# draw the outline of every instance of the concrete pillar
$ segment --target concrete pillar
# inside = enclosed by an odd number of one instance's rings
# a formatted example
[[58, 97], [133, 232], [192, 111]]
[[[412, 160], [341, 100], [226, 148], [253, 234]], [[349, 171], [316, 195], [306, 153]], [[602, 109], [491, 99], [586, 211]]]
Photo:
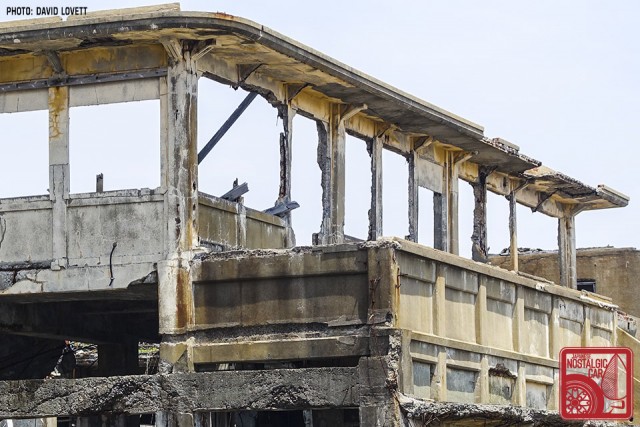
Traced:
[[166, 259], [158, 263], [160, 333], [175, 333], [184, 331], [191, 321], [193, 308], [191, 279], [189, 266], [191, 250], [198, 245], [198, 231], [197, 133], [197, 77], [195, 61], [191, 59], [191, 53], [177, 41], [165, 41], [169, 57], [168, 72], [165, 83], [160, 83], [161, 93], [162, 176], [163, 178], [165, 223], [164, 238]]
[[476, 182], [471, 184], [473, 189], [474, 199], [473, 224], [473, 233], [471, 237], [472, 243], [472, 260], [486, 263], [488, 259], [487, 248], [487, 189], [486, 180], [491, 171], [490, 169], [480, 166], [478, 173], [478, 178]]
[[323, 191], [322, 201], [323, 213], [319, 240], [321, 244], [335, 244], [344, 242], [345, 200], [345, 148], [346, 136], [344, 122], [340, 116], [340, 105], [333, 105], [329, 123], [318, 121], [317, 125], [319, 137], [318, 156], [318, 161], [321, 171], [321, 183]]
[[442, 193], [434, 192], [433, 196], [434, 218], [434, 248], [447, 252], [449, 251], [448, 224], [448, 198]]
[[[279, 107], [279, 113], [283, 121], [283, 131], [280, 135], [280, 182], [278, 199], [277, 203], [285, 203], [291, 201], [292, 169], [292, 146], [293, 124], [293, 119], [295, 115], [295, 111], [289, 104]], [[295, 237], [292, 228], [292, 212], [288, 211], [283, 217], [287, 225], [287, 231], [285, 244], [287, 248], [295, 246]]]
[[517, 286], [516, 291], [516, 297], [513, 321], [513, 351], [520, 353], [525, 353], [524, 337], [526, 333], [525, 322], [524, 292], [524, 288], [520, 286]]
[[433, 328], [435, 336], [446, 336], [446, 313], [445, 309], [446, 299], [446, 289], [445, 276], [447, 267], [441, 263], [438, 263], [436, 267], [436, 279], [434, 287], [433, 304], [433, 312], [434, 320], [433, 318], [434, 328]]
[[559, 259], [560, 273], [560, 284], [573, 289], [577, 289], [577, 276], [576, 267], [577, 263], [576, 256], [575, 225], [575, 214], [566, 212], [564, 216], [558, 219], [558, 231]]
[[513, 189], [508, 197], [509, 203], [509, 223], [510, 245], [510, 251], [511, 269], [517, 272], [519, 268], [518, 263], [518, 254], [517, 231], [517, 214], [516, 191]]
[[512, 400], [513, 405], [524, 407], [526, 406], [526, 363], [518, 361], [518, 370]]
[[468, 156], [458, 159], [454, 153], [446, 151], [445, 162], [443, 169], [443, 178], [442, 193], [434, 192], [434, 248], [458, 255], [459, 251], [458, 210], [458, 164], [468, 158]]
[[435, 372], [431, 381], [432, 398], [436, 401], [447, 401], [447, 353], [444, 348], [440, 348], [438, 354], [438, 359]]
[[459, 161], [455, 159], [454, 153], [448, 153], [449, 159], [445, 171], [449, 174], [447, 181], [448, 189], [447, 193], [449, 198], [448, 207], [448, 220], [449, 242], [449, 252], [456, 255], [459, 255], [459, 233], [458, 220], [459, 216], [458, 209], [458, 202], [459, 198], [458, 189], [459, 184], [458, 175], [458, 165]]
[[592, 344], [591, 321], [590, 317], [591, 313], [591, 308], [587, 306], [584, 306], [584, 320], [582, 332], [582, 347], [590, 347]]
[[191, 61], [189, 51], [185, 51], [182, 58], [173, 58], [168, 68], [167, 85], [166, 93], [161, 93], [162, 104], [162, 127], [166, 127], [165, 138], [162, 142], [162, 149], [165, 153], [165, 163], [163, 164], [164, 188], [166, 188], [165, 199], [166, 224], [165, 237], [167, 259], [176, 258], [181, 253], [189, 250], [198, 244], [197, 227], [198, 212], [197, 193], [197, 90], [198, 86], [195, 61]]
[[489, 403], [490, 396], [489, 383], [489, 367], [488, 356], [484, 354], [481, 359], [481, 368], [479, 374], [479, 383], [476, 392], [477, 402], [484, 404]]
[[53, 262], [51, 268], [55, 270], [66, 266], [67, 260], [66, 237], [67, 226], [66, 221], [66, 204], [65, 200], [69, 198], [70, 186], [69, 145], [69, 88], [64, 86], [50, 88], [48, 97], [49, 113], [49, 192], [52, 203], [52, 229], [53, 235], [52, 254]]
[[359, 390], [360, 398], [359, 417], [361, 426], [382, 427], [401, 427], [401, 414], [397, 399], [394, 397], [387, 382], [388, 374], [397, 375], [397, 372], [391, 373], [387, 371], [390, 369], [388, 357], [377, 356], [379, 357], [364, 357], [360, 359], [358, 367], [359, 371]]
[[481, 345], [487, 345], [487, 336], [489, 332], [489, 326], [487, 320], [487, 288], [486, 284], [487, 280], [486, 276], [480, 274], [478, 292], [476, 298], [475, 312], [476, 328], [476, 342]]
[[419, 205], [418, 169], [417, 165], [418, 159], [418, 155], [415, 151], [411, 151], [408, 156], [408, 214], [409, 232], [407, 239], [414, 242], [418, 242]]
[[371, 158], [372, 188], [371, 189], [371, 207], [369, 211], [369, 231], [368, 240], [375, 240], [383, 235], [383, 200], [382, 196], [383, 176], [382, 154], [383, 148], [383, 141], [382, 137], [376, 137], [368, 142], [369, 153]]

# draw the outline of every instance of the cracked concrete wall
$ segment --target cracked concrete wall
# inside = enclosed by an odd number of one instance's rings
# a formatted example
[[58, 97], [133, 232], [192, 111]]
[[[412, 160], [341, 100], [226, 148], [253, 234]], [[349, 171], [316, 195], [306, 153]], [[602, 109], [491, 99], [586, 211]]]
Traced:
[[[633, 248], [586, 248], [577, 250], [577, 279], [588, 279], [595, 280], [597, 293], [612, 298], [614, 303], [620, 306], [620, 310], [635, 316], [640, 316], [640, 304], [637, 297], [637, 285], [636, 278], [640, 276], [640, 251]], [[555, 250], [546, 252], [519, 253], [519, 267], [520, 271], [540, 277], [559, 284], [559, 273], [558, 254]], [[510, 257], [494, 255], [490, 259], [491, 264], [504, 267], [509, 265]]]

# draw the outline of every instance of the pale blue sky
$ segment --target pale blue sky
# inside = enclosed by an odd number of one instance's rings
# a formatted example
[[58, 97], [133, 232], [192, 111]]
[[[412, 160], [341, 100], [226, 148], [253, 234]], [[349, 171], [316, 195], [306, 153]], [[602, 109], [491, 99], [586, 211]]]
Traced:
[[[579, 214], [577, 221], [577, 246], [639, 246], [637, 201], [640, 197], [636, 169], [640, 133], [636, 117], [640, 111], [640, 3], [633, 1], [396, 1], [323, 1], [318, 3], [295, 1], [181, 1], [182, 10], [223, 11], [259, 22], [392, 85], [484, 126], [487, 137], [501, 137], [521, 146], [521, 152], [590, 185], [606, 184], [632, 197], [628, 208]], [[157, 103], [126, 108], [101, 122], [104, 131], [96, 133], [95, 110], [80, 111], [72, 115], [72, 160], [84, 165], [72, 169], [78, 191], [89, 191], [96, 173], [105, 172], [106, 185], [118, 186], [116, 176], [137, 173], [141, 162], [151, 168], [157, 168], [156, 143]], [[277, 197], [277, 137], [281, 124], [276, 122], [275, 112], [259, 99], [201, 166], [201, 190], [222, 194], [236, 176], [249, 184], [248, 206], [264, 209]], [[319, 171], [315, 162], [314, 125], [301, 117], [294, 122], [294, 196], [302, 205], [294, 219], [300, 242], [307, 243], [311, 232], [319, 229]], [[1, 117], [3, 154], [0, 160], [0, 194], [27, 184], [34, 173], [31, 169], [18, 181], [11, 174], [21, 155], [32, 166], [38, 159], [28, 160], [27, 153], [46, 149], [46, 116]], [[361, 236], [366, 228], [369, 183], [365, 147], [354, 140], [347, 153], [350, 168], [347, 183], [351, 202], [347, 203], [347, 232]], [[385, 155], [385, 234], [406, 235], [406, 162], [390, 154]], [[199, 139], [205, 142], [244, 96], [214, 82], [201, 84]], [[556, 221], [522, 208], [519, 212], [519, 246], [556, 248]], [[489, 199], [489, 244], [495, 253], [508, 245], [507, 200], [496, 196]], [[461, 181], [460, 231], [462, 255], [469, 255], [471, 227], [471, 192]], [[58, 6], [86, 6], [91, 10], [154, 4], [158, 1], [56, 2]], [[118, 154], [116, 142], [133, 137], [143, 147], [128, 160]], [[421, 241], [430, 243], [430, 201], [422, 197]], [[45, 167], [35, 188], [46, 187], [46, 152], [39, 160]], [[27, 147], [21, 142], [26, 136], [44, 142]], [[136, 108], [141, 108], [149, 118], [140, 125]], [[43, 5], [33, 1], [12, 1], [10, 5]], [[155, 171], [149, 183], [142, 178], [141, 186], [154, 186]], [[0, 20], [11, 20], [2, 9]], [[155, 127], [151, 132], [141, 132], [144, 127]], [[90, 141], [86, 144], [74, 143], [74, 139]]]

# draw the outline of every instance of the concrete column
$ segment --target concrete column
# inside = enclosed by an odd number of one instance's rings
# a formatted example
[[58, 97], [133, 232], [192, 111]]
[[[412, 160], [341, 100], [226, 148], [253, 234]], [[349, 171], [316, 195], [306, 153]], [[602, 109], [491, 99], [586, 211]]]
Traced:
[[526, 406], [526, 362], [518, 362], [518, 370], [517, 377], [515, 381], [515, 385], [512, 400], [513, 405], [519, 406], [523, 407]]
[[576, 256], [575, 225], [575, 215], [572, 213], [566, 213], [564, 217], [558, 219], [559, 224], [558, 229], [559, 260], [560, 270], [560, 284], [573, 289], [577, 289], [577, 276], [576, 267], [577, 263]]
[[446, 336], [446, 312], [445, 308], [446, 300], [446, 284], [445, 282], [446, 266], [438, 263], [436, 267], [436, 281], [434, 286], [433, 305], [433, 311], [434, 335], [443, 337]]
[[432, 398], [437, 401], [447, 401], [447, 354], [445, 348], [440, 348], [438, 355], [438, 361], [436, 366], [436, 370], [433, 376], [431, 384]]
[[582, 347], [588, 347], [592, 345], [591, 322], [590, 316], [591, 312], [591, 308], [587, 306], [584, 306], [584, 320], [582, 334]]
[[402, 427], [400, 410], [397, 399], [393, 395], [387, 382], [387, 377], [397, 375], [397, 372], [389, 372], [390, 368], [388, 357], [379, 357], [364, 357], [360, 359], [358, 367], [359, 369], [359, 390], [360, 398], [359, 417], [361, 426], [382, 427]]
[[323, 191], [322, 201], [323, 209], [323, 216], [319, 238], [321, 244], [335, 244], [344, 242], [345, 198], [345, 148], [346, 136], [344, 123], [340, 117], [340, 105], [333, 105], [330, 122], [317, 122], [319, 136], [318, 161], [322, 173], [321, 183]]
[[383, 176], [382, 153], [383, 149], [383, 138], [377, 137], [368, 142], [369, 153], [371, 157], [372, 186], [371, 191], [371, 207], [369, 211], [369, 231], [368, 240], [375, 240], [383, 235], [383, 200], [382, 196]]
[[551, 359], [557, 360], [561, 349], [560, 344], [561, 340], [560, 323], [560, 298], [556, 297], [552, 297], [552, 309], [550, 317], [549, 332], [550, 335], [549, 340], [549, 354]]
[[54, 87], [49, 89], [48, 103], [49, 107], [49, 192], [52, 203], [52, 229], [53, 235], [52, 254], [53, 262], [51, 268], [55, 270], [66, 266], [67, 259], [66, 236], [67, 232], [66, 215], [66, 201], [69, 197], [70, 187], [69, 144], [69, 87]]
[[[195, 61], [191, 59], [191, 52], [176, 40], [168, 40], [165, 45], [169, 54], [169, 63], [166, 81], [166, 91], [160, 94], [161, 105], [162, 165], [165, 228], [164, 232], [165, 252], [165, 260], [158, 262], [158, 271], [160, 334], [183, 332], [192, 321], [193, 305], [192, 297], [193, 293], [189, 265], [192, 249], [198, 245], [198, 237], [197, 124], [197, 98], [198, 80]], [[159, 87], [164, 90], [164, 83]]]
[[408, 212], [409, 234], [406, 239], [414, 242], [418, 242], [419, 205], [418, 166], [417, 168], [418, 155], [415, 151], [411, 151], [408, 156]]
[[517, 231], [517, 212], [516, 193], [513, 189], [508, 197], [509, 203], [509, 223], [510, 245], [510, 249], [511, 269], [517, 272], [519, 268], [518, 263], [518, 254]]
[[448, 199], [444, 194], [440, 193], [434, 192], [433, 196], [434, 218], [434, 248], [447, 252], [449, 251], [448, 226]]
[[453, 153], [449, 153], [449, 159], [446, 170], [449, 176], [447, 180], [448, 189], [447, 193], [449, 198], [448, 207], [448, 220], [449, 242], [449, 252], [456, 255], [459, 255], [459, 235], [458, 220], [459, 216], [458, 209], [458, 202], [459, 198], [458, 189], [459, 184], [458, 175], [458, 162], [454, 157]]
[[476, 182], [471, 184], [474, 196], [473, 227], [473, 233], [471, 237], [472, 243], [472, 260], [486, 263], [488, 259], [487, 248], [487, 189], [486, 182], [489, 171], [484, 167], [479, 166], [478, 178]]
[[524, 289], [519, 285], [516, 289], [516, 297], [513, 321], [513, 351], [520, 353], [525, 353], [524, 336], [526, 332], [524, 314], [525, 314], [524, 299]]
[[489, 326], [487, 323], [487, 319], [486, 315], [487, 311], [487, 289], [486, 285], [487, 279], [485, 275], [480, 275], [478, 291], [476, 298], [475, 314], [476, 326], [476, 342], [481, 345], [487, 345], [487, 337]]
[[485, 404], [489, 403], [490, 396], [489, 385], [489, 367], [488, 356], [486, 355], [482, 355], [481, 362], [481, 368], [479, 374], [479, 384], [477, 390], [477, 401], [480, 403]]
[[160, 105], [167, 109], [162, 112], [162, 127], [166, 129], [165, 138], [161, 144], [166, 156], [163, 173], [165, 181], [162, 185], [166, 188], [165, 201], [166, 225], [165, 239], [167, 258], [175, 258], [178, 254], [189, 250], [198, 244], [197, 227], [198, 212], [197, 193], [197, 90], [198, 86], [195, 61], [191, 61], [190, 53], [186, 51], [183, 58], [170, 60], [167, 79], [167, 93], [160, 96], [165, 99]]
[[[280, 135], [280, 183], [278, 199], [277, 203], [285, 203], [291, 201], [292, 169], [292, 150], [293, 120], [296, 112], [289, 105], [279, 107], [279, 113], [283, 120], [283, 131]], [[288, 211], [283, 217], [287, 225], [287, 231], [285, 243], [287, 247], [291, 247], [295, 246], [295, 237], [292, 228], [292, 212]]]
[[443, 180], [442, 193], [434, 193], [434, 244], [435, 248], [457, 255], [459, 251], [458, 218], [458, 163], [466, 159], [456, 159], [455, 153], [447, 152], [445, 163], [443, 169]]

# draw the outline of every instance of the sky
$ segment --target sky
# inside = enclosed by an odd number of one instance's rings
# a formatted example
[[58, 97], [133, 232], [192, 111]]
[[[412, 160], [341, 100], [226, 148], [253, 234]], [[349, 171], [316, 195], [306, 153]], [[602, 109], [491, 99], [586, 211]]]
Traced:
[[[258, 22], [402, 90], [483, 126], [487, 137], [500, 137], [520, 146], [521, 152], [552, 168], [593, 186], [603, 183], [631, 197], [627, 208], [580, 213], [576, 219], [577, 247], [640, 247], [639, 218], [636, 202], [640, 197], [635, 166], [640, 148], [640, 129], [637, 118], [640, 108], [640, 3], [631, 0], [610, 2], [582, 0], [558, 1], [358, 1], [190, 1], [181, 1], [182, 10], [225, 12]], [[105, 189], [159, 186], [159, 102], [149, 102], [78, 108], [71, 112], [71, 192], [92, 191], [97, 173], [105, 173]], [[219, 196], [228, 190], [235, 178], [249, 183], [246, 205], [261, 210], [273, 206], [278, 190], [278, 135], [282, 128], [274, 109], [259, 97], [205, 160], [199, 170], [200, 190]], [[47, 193], [47, 112], [0, 115], [0, 144], [5, 154], [0, 157], [0, 197]], [[294, 214], [294, 226], [299, 244], [307, 244], [320, 225], [320, 173], [315, 159], [317, 138], [314, 124], [301, 116], [294, 118], [293, 198], [302, 205]], [[368, 156], [363, 142], [351, 137], [347, 142], [347, 201], [346, 234], [366, 238], [370, 184]], [[384, 235], [407, 235], [407, 163], [402, 157], [384, 152]], [[245, 96], [243, 92], [200, 78], [198, 142], [201, 148]], [[557, 249], [557, 221], [524, 207], [518, 207], [519, 247]], [[490, 252], [498, 252], [509, 245], [507, 199], [493, 195], [488, 202]], [[460, 181], [460, 246], [462, 256], [470, 256], [473, 202], [470, 186]], [[89, 11], [155, 4], [159, 1], [115, 0], [107, 2], [58, 0], [56, 6], [86, 6]], [[432, 245], [432, 202], [428, 191], [420, 190], [420, 242]], [[4, 1], [0, 21], [16, 19], [6, 15], [5, 6], [48, 6], [48, 2]]]

